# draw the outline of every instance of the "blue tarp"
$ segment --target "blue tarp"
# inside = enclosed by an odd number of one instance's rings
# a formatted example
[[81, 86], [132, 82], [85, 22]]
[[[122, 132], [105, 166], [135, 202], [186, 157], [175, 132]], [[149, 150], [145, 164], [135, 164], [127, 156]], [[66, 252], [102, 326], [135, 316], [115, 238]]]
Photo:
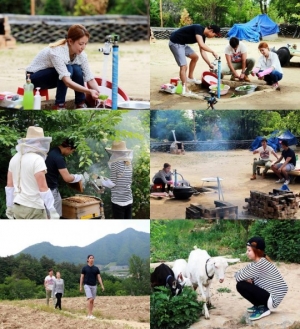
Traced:
[[236, 37], [240, 40], [245, 40], [251, 42], [259, 42], [262, 37], [269, 35], [274, 34], [279, 32], [279, 28], [277, 24], [270, 19], [267, 14], [262, 14], [255, 17], [247, 23], [241, 24], [234, 24], [232, 28], [229, 30], [228, 35], [229, 38]]
[[267, 145], [271, 146], [274, 150], [275, 152], [280, 150], [280, 141], [285, 140], [287, 140], [289, 146], [293, 145], [297, 145], [298, 142], [296, 137], [288, 130], [282, 131], [277, 131], [279, 130], [272, 132], [269, 136], [259, 136], [253, 141], [251, 145], [250, 150], [253, 151], [261, 146], [261, 141], [263, 137], [264, 137], [268, 140]]

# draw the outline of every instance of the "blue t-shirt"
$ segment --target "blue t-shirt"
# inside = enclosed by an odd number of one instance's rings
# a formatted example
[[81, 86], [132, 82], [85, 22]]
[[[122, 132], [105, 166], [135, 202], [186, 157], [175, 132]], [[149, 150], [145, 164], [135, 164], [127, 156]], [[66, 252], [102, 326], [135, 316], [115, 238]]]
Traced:
[[81, 274], [84, 274], [84, 284], [92, 286], [96, 286], [97, 282], [97, 277], [98, 273], [100, 276], [100, 272], [99, 268], [93, 265], [94, 266], [92, 266], [87, 265], [82, 268]]
[[188, 44], [192, 44], [197, 43], [196, 36], [197, 35], [203, 36], [202, 37], [204, 43], [206, 38], [204, 34], [205, 27], [202, 26], [198, 24], [193, 24], [191, 25], [185, 26], [179, 29], [172, 32], [170, 36], [170, 41], [174, 43], [183, 45]]
[[51, 149], [47, 157], [45, 162], [47, 167], [46, 179], [48, 187], [52, 189], [58, 188], [58, 181], [60, 173], [59, 174], [59, 169], [65, 169], [66, 167], [66, 162], [64, 157], [61, 153], [59, 147], [54, 147], [56, 148]]

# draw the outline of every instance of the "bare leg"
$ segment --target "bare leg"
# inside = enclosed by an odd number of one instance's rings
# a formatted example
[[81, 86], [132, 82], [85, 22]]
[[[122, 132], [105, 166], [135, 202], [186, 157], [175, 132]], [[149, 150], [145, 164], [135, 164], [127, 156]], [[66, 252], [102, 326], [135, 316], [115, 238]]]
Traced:
[[279, 172], [276, 166], [273, 165], [272, 164], [271, 169], [281, 180], [283, 178], [281, 172]]
[[91, 299], [88, 299], [87, 303], [88, 315], [92, 315], [93, 308], [94, 304], [94, 299], [90, 298]]
[[189, 65], [189, 69], [188, 76], [191, 80], [192, 79], [195, 77], [193, 76], [196, 65], [199, 58], [199, 57], [196, 53], [192, 53], [192, 54], [188, 56], [191, 60]]
[[182, 81], [182, 85], [185, 85], [186, 87], [186, 91], [188, 91], [186, 84], [187, 65], [183, 65], [185, 66], [180, 66], [180, 73], [179, 71], [180, 80]]

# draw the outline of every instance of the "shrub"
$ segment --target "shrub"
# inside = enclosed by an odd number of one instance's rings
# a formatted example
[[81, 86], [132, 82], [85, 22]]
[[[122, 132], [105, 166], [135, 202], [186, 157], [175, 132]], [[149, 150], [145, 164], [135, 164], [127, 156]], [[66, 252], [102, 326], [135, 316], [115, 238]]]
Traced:
[[180, 295], [173, 297], [171, 295], [170, 289], [163, 287], [159, 287], [150, 297], [150, 325], [152, 329], [170, 329], [174, 328], [179, 329], [185, 329], [198, 320], [203, 306], [203, 302], [197, 302], [197, 293], [188, 287], [185, 287]]

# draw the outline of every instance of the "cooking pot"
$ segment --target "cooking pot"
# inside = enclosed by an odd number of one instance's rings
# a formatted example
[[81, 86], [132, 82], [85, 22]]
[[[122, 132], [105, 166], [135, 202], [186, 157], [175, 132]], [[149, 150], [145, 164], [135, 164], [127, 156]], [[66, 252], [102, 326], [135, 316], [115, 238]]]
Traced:
[[173, 194], [176, 199], [187, 199], [191, 197], [195, 192], [195, 191], [192, 187], [188, 186], [178, 186], [173, 188]]

